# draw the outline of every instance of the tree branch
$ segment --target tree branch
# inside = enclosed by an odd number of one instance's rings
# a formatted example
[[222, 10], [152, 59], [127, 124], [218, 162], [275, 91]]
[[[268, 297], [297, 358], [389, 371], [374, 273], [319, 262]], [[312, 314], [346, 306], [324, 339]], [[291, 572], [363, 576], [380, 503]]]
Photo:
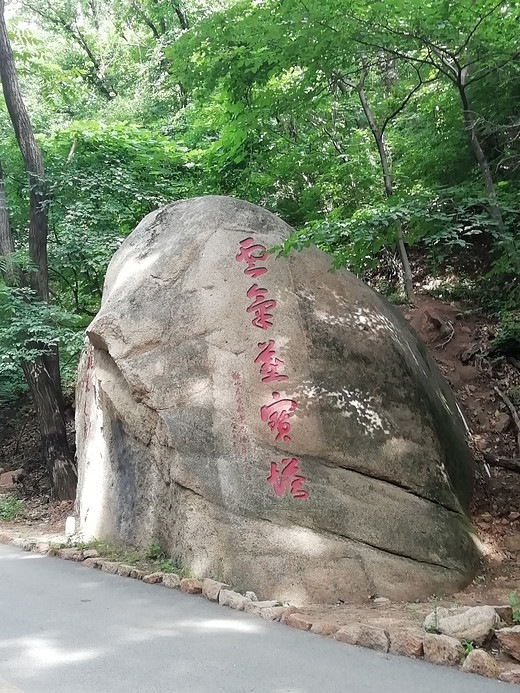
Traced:
[[51, 5], [47, 4], [48, 8], [52, 14], [48, 14], [27, 0], [23, 2], [30, 10], [55, 26], [61, 28], [87, 55], [94, 68], [94, 74], [92, 80], [96, 86], [109, 101], [114, 97], [113, 90], [108, 88], [100, 75], [101, 70], [99, 61], [97, 60], [85, 39], [78, 26], [69, 21], [55, 10]]
[[462, 51], [466, 49], [473, 36], [477, 30], [484, 20], [496, 11], [500, 6], [504, 4], [505, 0], [499, 0], [499, 2], [480, 18], [473, 28], [469, 33], [465, 41], [460, 48], [456, 51], [455, 56], [459, 56]]
[[503, 468], [520, 473], [520, 458], [509, 458], [499, 457], [492, 455], [488, 453], [482, 453], [485, 460], [489, 465]]
[[152, 21], [150, 20], [137, 4], [136, 2], [132, 2], [132, 6], [136, 13], [151, 30], [155, 39], [158, 40], [160, 39], [160, 35]]
[[467, 81], [466, 86], [467, 86], [486, 77], [490, 74], [496, 71], [501, 69], [518, 58], [520, 55], [520, 51], [517, 51], [499, 64], [489, 68], [480, 73], [477, 73], [472, 79]]
[[506, 405], [509, 410], [512, 419], [516, 427], [517, 433], [517, 446], [520, 454], [520, 418], [516, 409], [511, 401], [499, 388], [495, 386], [494, 390]]
[[174, 10], [177, 17], [181, 26], [182, 30], [186, 31], [190, 29], [189, 23], [186, 16], [180, 7], [178, 2], [174, 2]]
[[408, 94], [403, 100], [399, 106], [389, 115], [385, 119], [381, 128], [381, 132], [383, 135], [387, 126], [405, 107], [409, 101], [413, 96], [423, 85], [436, 81], [438, 79], [439, 73], [433, 78], [429, 80], [423, 81], [421, 76], [419, 70], [416, 69], [417, 74], [419, 80], [417, 85], [412, 88]]

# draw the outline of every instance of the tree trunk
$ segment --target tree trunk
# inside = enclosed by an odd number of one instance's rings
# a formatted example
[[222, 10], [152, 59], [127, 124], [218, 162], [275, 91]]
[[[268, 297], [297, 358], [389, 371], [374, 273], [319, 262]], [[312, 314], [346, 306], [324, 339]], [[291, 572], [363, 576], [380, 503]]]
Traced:
[[15, 249], [10, 224], [4, 181], [3, 170], [0, 161], [0, 255], [4, 257], [5, 269], [2, 273], [7, 284], [10, 285], [17, 283], [16, 270], [11, 257]]
[[48, 223], [46, 205], [48, 201], [45, 186], [44, 170], [42, 156], [35, 140], [28, 114], [20, 92], [13, 54], [7, 34], [4, 16], [4, 0], [0, 0], [0, 74], [5, 101], [23, 159], [29, 182], [30, 194], [29, 255], [37, 270], [30, 273], [30, 285], [40, 299], [48, 301], [47, 241]]
[[44, 460], [48, 467], [51, 478], [52, 496], [59, 500], [75, 499], [77, 480], [77, 471], [69, 450], [64, 415], [63, 398], [60, 379], [55, 377], [56, 368], [58, 364], [57, 353], [46, 356], [38, 357], [34, 362], [21, 364], [29, 386], [38, 419]]
[[[47, 196], [42, 155], [34, 137], [30, 120], [20, 90], [12, 51], [7, 32], [4, 13], [4, 0], [0, 0], [0, 74], [5, 101], [22, 156], [29, 181], [30, 193], [29, 255], [37, 269], [29, 274], [29, 283], [38, 298], [43, 301], [48, 301], [47, 235], [48, 231]], [[58, 351], [38, 358], [32, 363], [26, 363], [22, 365], [32, 395], [41, 433], [44, 458], [51, 472], [53, 495], [59, 499], [75, 498], [76, 468], [68, 446], [63, 412], [64, 408], [59, 373]]]
[[[377, 147], [383, 174], [385, 194], [389, 199], [393, 194], [393, 185], [384, 142], [382, 133], [376, 124], [364, 91], [363, 84], [366, 77], [366, 72], [364, 69], [358, 90], [359, 98]], [[414, 304], [414, 300], [413, 279], [409, 261], [403, 237], [403, 231], [401, 222], [398, 218], [396, 225], [397, 230], [396, 237], [397, 245], [403, 269], [405, 289], [406, 296], [411, 303]]]
[[468, 100], [466, 90], [466, 86], [460, 77], [457, 86], [462, 104], [464, 122], [470, 146], [475, 156], [479, 166], [487, 195], [490, 215], [496, 223], [499, 231], [503, 232], [505, 228], [502, 214], [497, 202], [496, 192], [490, 167], [481, 145], [476, 129], [475, 121]]
[[405, 292], [408, 299], [413, 306], [415, 302], [412, 273], [404, 241], [403, 234], [402, 224], [400, 219], [397, 219], [396, 223], [397, 227], [397, 244], [400, 257], [403, 268], [405, 287]]
[[180, 25], [182, 30], [186, 31], [190, 29], [189, 23], [186, 16], [180, 7], [180, 3], [175, 1], [173, 8], [177, 16]]

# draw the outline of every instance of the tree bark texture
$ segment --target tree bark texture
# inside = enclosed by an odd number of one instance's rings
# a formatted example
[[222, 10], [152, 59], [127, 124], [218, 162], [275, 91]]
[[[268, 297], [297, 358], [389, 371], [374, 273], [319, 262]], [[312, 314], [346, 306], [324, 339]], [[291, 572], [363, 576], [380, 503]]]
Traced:
[[[42, 154], [34, 137], [29, 117], [20, 91], [13, 54], [7, 32], [4, 11], [4, 0], [0, 0], [0, 75], [5, 101], [22, 156], [29, 181], [30, 197], [29, 255], [37, 269], [29, 274], [29, 283], [39, 300], [48, 302], [47, 236], [48, 232], [47, 195]], [[76, 469], [68, 446], [63, 411], [63, 400], [59, 370], [58, 352], [37, 358], [34, 362], [21, 364], [32, 394], [41, 434], [44, 459], [51, 472], [53, 495], [59, 499], [74, 499], [76, 484]]]
[[77, 480], [77, 472], [67, 442], [67, 434], [64, 417], [63, 397], [60, 379], [55, 375], [58, 362], [56, 353], [51, 355], [38, 357], [34, 362], [21, 364], [29, 386], [39, 423], [43, 456], [49, 470], [53, 497], [59, 500], [75, 499]]
[[[366, 72], [364, 72], [358, 88], [359, 99], [377, 147], [380, 159], [383, 175], [385, 193], [388, 199], [393, 195], [393, 186], [388, 159], [382, 133], [375, 121], [363, 88], [363, 84], [366, 77]], [[406, 296], [411, 303], [414, 304], [413, 278], [404, 240], [402, 224], [399, 218], [396, 223], [397, 230], [396, 235], [397, 246], [403, 269]]]
[[30, 285], [40, 299], [48, 301], [47, 245], [48, 223], [46, 206], [48, 199], [46, 190], [42, 155], [34, 137], [30, 120], [20, 90], [11, 46], [8, 38], [4, 15], [4, 0], [0, 0], [0, 74], [5, 101], [28, 176], [30, 191], [29, 255], [38, 270], [30, 274]]

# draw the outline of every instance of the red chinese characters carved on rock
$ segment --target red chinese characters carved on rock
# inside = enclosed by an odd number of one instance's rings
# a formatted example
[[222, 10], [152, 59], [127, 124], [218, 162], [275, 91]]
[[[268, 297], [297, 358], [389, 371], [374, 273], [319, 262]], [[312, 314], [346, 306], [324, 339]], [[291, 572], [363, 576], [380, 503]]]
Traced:
[[298, 462], [297, 458], [284, 458], [282, 461], [282, 467], [281, 472], [275, 462], [271, 462], [271, 470], [267, 480], [273, 487], [274, 491], [277, 496], [282, 496], [288, 487], [292, 496], [297, 499], [308, 499], [309, 493], [301, 487], [307, 478], [298, 473]]
[[290, 427], [288, 420], [297, 407], [296, 401], [289, 399], [282, 399], [279, 392], [272, 392], [273, 401], [271, 404], [262, 406], [260, 412], [262, 421], [267, 422], [271, 430], [277, 433], [275, 441], [291, 442], [291, 439], [289, 435]]
[[[297, 402], [291, 399], [281, 397], [280, 392], [272, 392], [272, 402], [260, 408], [260, 417], [276, 435], [275, 440], [287, 443], [291, 442], [289, 418], [297, 408]], [[298, 473], [298, 460], [294, 458], [283, 458], [281, 472], [277, 464], [272, 461], [268, 481], [273, 487], [275, 494], [280, 497], [288, 488], [294, 499], [308, 499], [309, 493], [301, 487], [307, 478]], [[246, 309], [247, 313], [253, 313], [252, 325], [261, 329], [266, 330], [273, 325], [273, 311], [277, 304], [275, 300], [266, 298], [267, 290], [254, 283], [247, 292], [247, 298], [252, 302]], [[279, 372], [284, 365], [282, 360], [276, 357], [274, 339], [258, 343], [259, 353], [253, 362], [260, 365], [260, 374], [264, 383], [288, 380], [288, 376]], [[256, 278], [267, 273], [267, 267], [256, 265], [264, 262], [269, 254], [263, 245], [255, 243], [253, 238], [249, 237], [240, 241], [239, 250], [235, 257], [238, 262], [245, 262], [247, 266], [243, 274]], [[239, 434], [233, 427], [234, 446], [239, 447], [238, 443], [246, 444], [243, 436]], [[243, 410], [241, 402], [238, 408], [239, 422], [243, 424]], [[238, 373], [234, 373], [235, 384], [238, 389]]]
[[259, 244], [254, 244], [254, 240], [250, 237], [249, 237], [240, 241], [240, 250], [236, 257], [237, 262], [245, 261], [248, 267], [244, 270], [244, 274], [251, 276], [255, 278], [267, 272], [267, 267], [257, 267], [255, 266], [258, 261], [262, 262], [268, 257], [268, 253], [265, 247]]
[[262, 382], [271, 382], [287, 380], [288, 376], [284, 374], [280, 374], [278, 371], [283, 365], [283, 361], [277, 358], [275, 354], [275, 345], [274, 340], [269, 340], [268, 342], [258, 343], [258, 347], [260, 351], [254, 362], [261, 364], [260, 369], [260, 373], [262, 377]]
[[276, 307], [276, 301], [271, 299], [266, 299], [267, 289], [258, 287], [258, 284], [253, 284], [247, 292], [247, 297], [252, 300], [251, 305], [247, 307], [246, 311], [249, 313], [254, 313], [254, 317], [251, 323], [255, 326], [265, 330], [273, 324], [272, 321], [273, 315], [270, 311]]

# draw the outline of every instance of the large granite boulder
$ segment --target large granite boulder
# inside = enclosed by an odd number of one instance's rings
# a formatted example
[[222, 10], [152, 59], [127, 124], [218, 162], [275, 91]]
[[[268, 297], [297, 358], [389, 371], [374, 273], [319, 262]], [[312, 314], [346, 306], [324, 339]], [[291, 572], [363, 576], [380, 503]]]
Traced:
[[284, 239], [291, 229], [271, 213], [245, 202], [218, 196], [177, 202], [147, 216], [114, 255], [107, 273], [101, 310], [87, 330], [87, 344], [79, 368], [77, 396], [78, 508], [83, 535], [144, 546], [154, 540], [196, 575], [212, 577], [269, 598], [307, 602], [364, 599], [371, 593], [405, 600], [458, 589], [472, 579], [479, 560], [466, 513], [472, 481], [472, 461], [464, 439], [463, 421], [450, 391], [421, 344], [395, 309], [348, 271], [329, 272], [330, 259], [314, 247], [282, 259], [264, 252]]

